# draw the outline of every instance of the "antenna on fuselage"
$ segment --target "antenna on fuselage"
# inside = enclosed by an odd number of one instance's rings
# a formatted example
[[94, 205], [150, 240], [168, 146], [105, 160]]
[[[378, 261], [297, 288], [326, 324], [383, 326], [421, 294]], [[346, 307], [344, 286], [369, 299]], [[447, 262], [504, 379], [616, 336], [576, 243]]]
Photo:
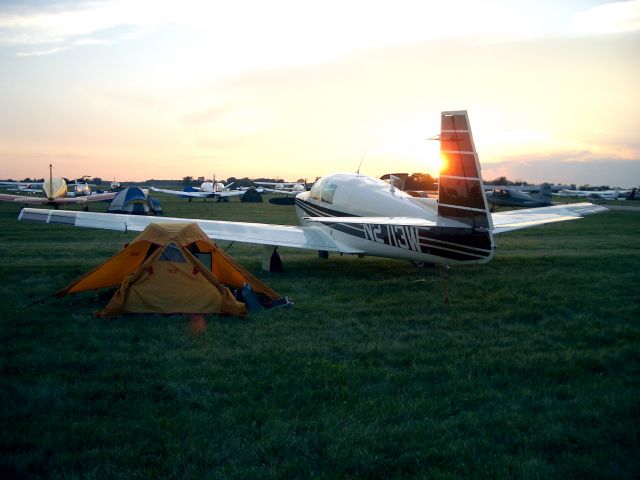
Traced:
[[392, 194], [395, 193], [395, 182], [396, 180], [400, 180], [400, 178], [392, 174], [390, 174], [390, 191]]
[[364, 160], [366, 156], [367, 150], [365, 149], [362, 154], [361, 159], [356, 172], [359, 176], [360, 173], [360, 170]]

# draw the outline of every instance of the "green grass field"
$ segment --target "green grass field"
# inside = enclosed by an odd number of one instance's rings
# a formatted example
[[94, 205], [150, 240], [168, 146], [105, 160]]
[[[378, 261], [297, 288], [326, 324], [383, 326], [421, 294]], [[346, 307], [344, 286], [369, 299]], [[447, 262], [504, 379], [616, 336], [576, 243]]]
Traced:
[[[109, 299], [91, 292], [58, 300], [50, 295], [118, 250], [135, 235], [15, 221], [20, 207], [5, 203], [0, 205], [1, 298], [0, 478], [461, 478], [638, 478], [640, 474], [640, 214], [619, 211], [498, 236], [498, 255], [488, 265], [457, 267], [445, 273], [450, 304], [444, 304], [445, 289], [437, 268], [417, 269], [407, 261], [332, 256], [323, 261], [313, 252], [280, 249], [286, 272], [280, 274], [260, 272], [260, 247], [234, 244], [228, 252], [280, 293], [291, 297], [296, 306], [239, 319], [209, 315], [204, 322], [185, 316], [125, 316], [108, 320], [92, 317]], [[166, 215], [295, 224], [294, 208], [260, 204], [191, 202], [160, 196]]]

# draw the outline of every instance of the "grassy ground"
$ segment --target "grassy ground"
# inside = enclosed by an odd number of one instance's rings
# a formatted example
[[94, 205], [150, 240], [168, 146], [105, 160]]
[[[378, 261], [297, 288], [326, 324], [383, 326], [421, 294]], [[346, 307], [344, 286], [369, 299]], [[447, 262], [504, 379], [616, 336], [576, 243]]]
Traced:
[[[259, 247], [233, 245], [229, 253], [279, 292], [294, 298], [294, 308], [261, 313], [243, 320], [209, 315], [204, 322], [184, 316], [129, 316], [106, 321], [91, 316], [108, 301], [92, 293], [56, 299], [49, 295], [119, 250], [134, 235], [15, 221], [18, 207], [0, 203], [1, 352], [0, 359], [0, 478], [396, 478], [400, 477], [473, 478], [637, 478], [640, 474], [640, 281], [640, 213], [615, 212], [499, 236], [499, 252], [489, 265], [452, 268], [445, 276], [450, 303], [444, 304], [444, 287], [437, 269], [418, 269], [403, 261], [333, 256], [321, 261], [314, 253], [283, 249], [284, 274], [261, 273]], [[166, 215], [286, 223], [296, 223], [292, 207], [240, 203], [190, 202], [160, 196]]]

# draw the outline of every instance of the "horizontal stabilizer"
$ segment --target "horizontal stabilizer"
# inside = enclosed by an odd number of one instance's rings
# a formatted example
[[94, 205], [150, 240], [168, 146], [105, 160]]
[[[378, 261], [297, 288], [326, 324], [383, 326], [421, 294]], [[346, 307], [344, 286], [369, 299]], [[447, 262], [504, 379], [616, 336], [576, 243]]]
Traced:
[[402, 225], [422, 227], [430, 227], [439, 225], [436, 222], [420, 218], [412, 217], [338, 217], [324, 216], [322, 217], [304, 217], [305, 221], [327, 224], [334, 224], [338, 223], [349, 224], [367, 224], [390, 225]]
[[493, 232], [497, 234], [544, 224], [582, 218], [583, 216], [607, 211], [608, 209], [604, 207], [584, 202], [586, 203], [579, 203], [536, 208], [506, 211], [492, 214], [492, 219], [494, 228]]

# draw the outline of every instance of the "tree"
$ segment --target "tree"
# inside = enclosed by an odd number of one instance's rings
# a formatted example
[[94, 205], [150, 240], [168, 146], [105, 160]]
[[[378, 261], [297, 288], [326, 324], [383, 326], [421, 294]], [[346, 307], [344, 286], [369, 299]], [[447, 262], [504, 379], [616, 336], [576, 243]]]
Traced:
[[430, 174], [414, 173], [407, 177], [405, 184], [405, 190], [435, 190], [435, 181]]
[[193, 177], [191, 176], [185, 176], [184, 178], [183, 176], [182, 182], [184, 186], [189, 186], [191, 185], [193, 181]]
[[493, 180], [485, 182], [486, 184], [491, 185], [504, 185], [504, 186], [512, 184], [504, 175]]

